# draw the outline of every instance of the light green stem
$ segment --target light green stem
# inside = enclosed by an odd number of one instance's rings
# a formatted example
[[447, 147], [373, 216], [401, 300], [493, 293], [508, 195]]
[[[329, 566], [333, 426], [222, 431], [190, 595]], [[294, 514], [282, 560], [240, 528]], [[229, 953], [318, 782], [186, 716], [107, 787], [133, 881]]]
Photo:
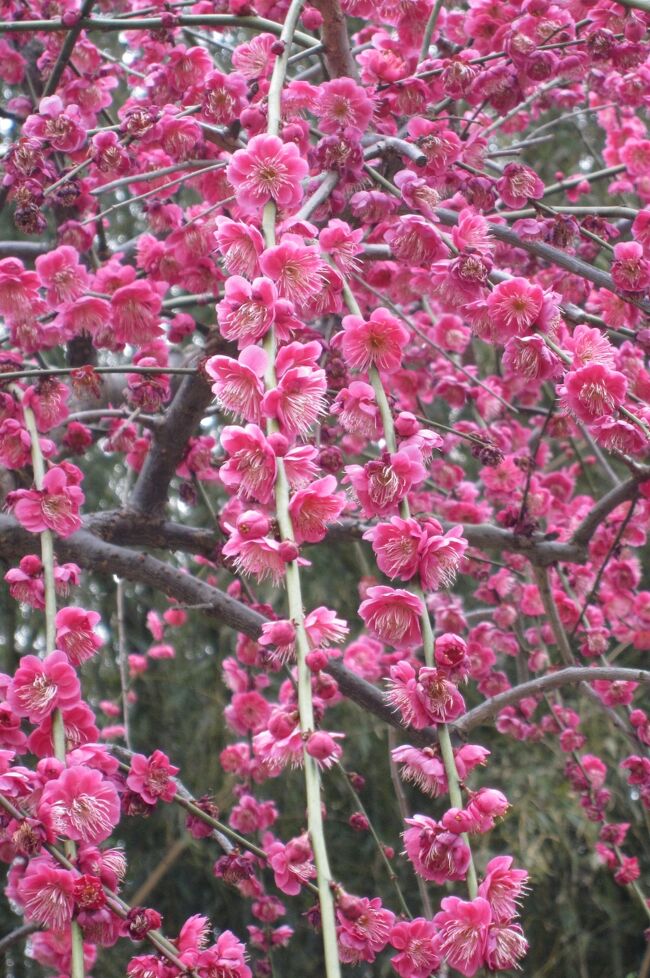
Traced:
[[[332, 882], [322, 816], [320, 778], [317, 761], [303, 751], [308, 830], [316, 866], [326, 978], [340, 978], [340, 972]], [[314, 730], [314, 718], [311, 679], [311, 672], [307, 666], [306, 657], [310, 650], [304, 623], [304, 611], [299, 567], [296, 560], [286, 564], [285, 577], [289, 615], [296, 629], [297, 684], [300, 730], [306, 735]], [[281, 120], [281, 98], [292, 40], [304, 0], [292, 0], [285, 19], [280, 39], [285, 45], [283, 52], [276, 60], [269, 86], [267, 134], [279, 135]], [[290, 491], [283, 460], [278, 458], [275, 491], [276, 514], [282, 539], [294, 542], [294, 533], [289, 511]], [[265, 338], [264, 347], [269, 362], [264, 378], [267, 391], [275, 388], [277, 384], [274, 362], [278, 344], [273, 326]], [[276, 204], [270, 200], [263, 210], [262, 227], [266, 249], [275, 246]], [[273, 432], [278, 430], [277, 422], [269, 421], [267, 431]]]
[[427, 58], [431, 39], [437, 23], [442, 6], [443, 0], [436, 0], [426, 24], [418, 62], [419, 64]]
[[[55, 589], [53, 533], [47, 529], [40, 533], [45, 596], [46, 656], [56, 648], [56, 593]], [[39, 491], [43, 489], [45, 469], [35, 417], [33, 411], [23, 403], [23, 416], [31, 441], [31, 454], [35, 488]], [[84, 978], [83, 935], [79, 926], [74, 920], [71, 924], [71, 978]], [[65, 764], [66, 759], [65, 731], [62, 714], [59, 709], [55, 709], [52, 716], [52, 736], [55, 758]], [[73, 863], [76, 857], [76, 847], [74, 842], [68, 840], [65, 844], [66, 855]], [[20, 399], [22, 394], [17, 387], [13, 389]]]

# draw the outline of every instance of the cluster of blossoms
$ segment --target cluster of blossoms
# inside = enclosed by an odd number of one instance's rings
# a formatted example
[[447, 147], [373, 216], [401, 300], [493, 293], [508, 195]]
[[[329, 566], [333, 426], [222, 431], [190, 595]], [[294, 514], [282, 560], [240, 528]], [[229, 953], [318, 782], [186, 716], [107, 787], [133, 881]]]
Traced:
[[[451, 9], [432, 0], [340, 0], [341, 13], [364, 24], [337, 52], [326, 4], [265, 0], [207, 0], [153, 12], [138, 0], [128, 10], [151, 24], [119, 33], [125, 57], [115, 62], [81, 28], [78, 0], [63, 0], [57, 12], [66, 31], [30, 29], [23, 3], [6, 0], [5, 17], [17, 30], [0, 39], [0, 80], [15, 89], [5, 111], [17, 134], [3, 158], [2, 190], [29, 248], [1, 258], [0, 463], [8, 474], [9, 594], [45, 618], [48, 640], [41, 658], [26, 651], [13, 675], [0, 675], [0, 829], [9, 900], [39, 930], [29, 952], [43, 966], [79, 978], [79, 935], [84, 969], [120, 937], [153, 945], [128, 963], [129, 978], [251, 978], [248, 951], [230, 930], [212, 938], [207, 917], [190, 916], [172, 942], [159, 933], [162, 918], [153, 908], [127, 908], [118, 894], [126, 872], [126, 855], [109, 841], [123, 815], [146, 818], [160, 802], [181, 801], [176, 768], [162, 751], [132, 755], [126, 770], [104, 742], [121, 738], [137, 694], [122, 681], [121, 700], [100, 700], [103, 728], [82, 693], [79, 674], [105, 643], [99, 615], [72, 603], [81, 567], [53, 557], [50, 543], [78, 539], [81, 565], [115, 569], [83, 547], [84, 461], [102, 454], [127, 469], [138, 491], [159, 482], [163, 496], [131, 512], [146, 543], [174, 477], [187, 513], [213, 507], [219, 536], [172, 524], [169, 549], [191, 555], [153, 581], [168, 588], [169, 607], [146, 617], [153, 644], [125, 659], [131, 683], [178, 652], [174, 632], [188, 621], [187, 593], [204, 609], [216, 597], [241, 632], [220, 670], [229, 698], [223, 719], [233, 738], [219, 758], [234, 786], [227, 827], [239, 840], [214, 862], [214, 876], [250, 902], [249, 942], [260, 978], [270, 974], [272, 954], [294, 936], [281, 898], [321, 893], [306, 922], [328, 931], [328, 897], [339, 960], [371, 964], [385, 953], [400, 978], [427, 978], [445, 964], [465, 975], [518, 968], [528, 946], [517, 917], [529, 875], [509, 855], [492, 853], [489, 833], [510, 807], [503, 791], [467, 783], [490, 751], [455, 738], [472, 703], [506, 694], [523, 678], [550, 679], [559, 664], [608, 669], [612, 644], [637, 668], [650, 645], [650, 598], [639, 557], [650, 524], [650, 329], [650, 138], [640, 110], [647, 104], [650, 13], [612, 0], [475, 0]], [[318, 790], [320, 774], [342, 765], [356, 738], [330, 727], [328, 713], [352, 690], [396, 721], [411, 741], [392, 750], [392, 762], [422, 808], [403, 823], [404, 856], [421, 881], [462, 891], [439, 899], [431, 918], [398, 916], [379, 895], [352, 896], [329, 870]], [[640, 861], [620, 848], [630, 841], [629, 822], [609, 820], [605, 762], [589, 746], [580, 715], [536, 689], [495, 710], [497, 732], [525, 743], [553, 737], [568, 758], [565, 774], [588, 820], [601, 826], [596, 850], [619, 884], [642, 896]], [[602, 168], [542, 178], [526, 161], [535, 123], [550, 110], [569, 119], [587, 110], [602, 136]], [[650, 809], [650, 718], [638, 702], [643, 680], [595, 678], [588, 687], [636, 746], [620, 765], [635, 798]], [[342, 619], [332, 586], [325, 605], [310, 596], [311, 547], [354, 536], [364, 560], [356, 616]], [[293, 767], [305, 769], [309, 825], [287, 841], [278, 836], [279, 808], [260, 787]], [[118, 246], [103, 200], [123, 188], [144, 203], [137, 239]], [[318, 84], [318, 62], [296, 76], [290, 60], [294, 12], [301, 44], [323, 40], [329, 76]], [[213, 839], [219, 812], [207, 794], [190, 811], [186, 827], [196, 839]], [[198, 35], [184, 34], [183, 12], [206, 20], [231, 62], [227, 73]], [[601, 176], [635, 208], [582, 207]], [[368, 833], [368, 816], [356, 811], [351, 827]], [[50, 18], [50, 5], [34, 0], [34, 18]], [[266, 603], [284, 588], [289, 607]], [[175, 386], [178, 367], [195, 375]], [[597, 468], [607, 495], [590, 483]], [[545, 202], [562, 191], [570, 205]], [[481, 849], [478, 879], [471, 846]]]

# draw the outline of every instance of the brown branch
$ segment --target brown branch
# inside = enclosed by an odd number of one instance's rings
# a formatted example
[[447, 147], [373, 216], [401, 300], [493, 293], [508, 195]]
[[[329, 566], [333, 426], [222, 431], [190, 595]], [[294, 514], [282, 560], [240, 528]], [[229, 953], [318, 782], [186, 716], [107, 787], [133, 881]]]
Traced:
[[[86, 530], [82, 530], [65, 539], [56, 538], [55, 549], [59, 560], [72, 561], [85, 569], [106, 575], [113, 574], [135, 583], [140, 583], [153, 588], [185, 605], [199, 606], [202, 613], [226, 626], [256, 639], [266, 619], [261, 614], [202, 581], [149, 555], [105, 542]], [[418, 746], [425, 746], [435, 741], [435, 730], [414, 730], [403, 726], [378, 689], [333, 660], [327, 669], [337, 681], [344, 694], [383, 721], [406, 732], [411, 742]], [[11, 560], [33, 551], [35, 538], [10, 517], [0, 514], [0, 558]]]
[[350, 49], [346, 18], [341, 8], [340, 0], [314, 0], [314, 5], [319, 11], [323, 18], [323, 24], [321, 30], [322, 39], [325, 50], [325, 59], [330, 79], [346, 76], [358, 80], [357, 68]]
[[613, 489], [600, 499], [592, 508], [574, 533], [571, 540], [574, 545], [587, 546], [598, 527], [614, 509], [623, 503], [632, 500], [638, 492], [639, 483], [650, 478], [650, 471], [645, 471], [633, 476]]
[[155, 433], [151, 447], [147, 455], [131, 495], [130, 504], [135, 509], [149, 514], [162, 510], [166, 502], [169, 485], [185, 453], [187, 444], [213, 398], [210, 384], [206, 376], [200, 372], [195, 375], [186, 377], [180, 386], [163, 422]]
[[13, 930], [0, 939], [0, 957], [4, 956], [9, 948], [14, 944], [28, 937], [33, 933], [41, 929], [40, 923], [28, 923]]
[[453, 724], [453, 730], [464, 736], [476, 727], [489, 722], [505, 707], [513, 705], [530, 696], [538, 696], [545, 692], [565, 686], [592, 682], [598, 680], [635, 682], [645, 685], [650, 685], [650, 671], [615, 667], [585, 667], [577, 666], [562, 669], [531, 680], [490, 698], [467, 713]]

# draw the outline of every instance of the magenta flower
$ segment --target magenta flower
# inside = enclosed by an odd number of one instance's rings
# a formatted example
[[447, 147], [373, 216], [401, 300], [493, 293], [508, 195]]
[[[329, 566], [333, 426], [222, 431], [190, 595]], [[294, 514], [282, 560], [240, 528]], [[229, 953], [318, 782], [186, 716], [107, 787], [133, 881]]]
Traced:
[[587, 423], [592, 423], [603, 417], [611, 417], [624, 402], [627, 389], [627, 380], [624, 374], [609, 368], [599, 363], [592, 363], [566, 374], [563, 392], [564, 405], [581, 420]]
[[390, 578], [398, 578], [405, 581], [411, 579], [418, 570], [418, 555], [423, 533], [421, 525], [414, 519], [405, 520], [399, 517], [394, 517], [387, 523], [380, 523], [365, 532], [363, 538], [371, 541], [379, 569]]
[[313, 482], [307, 487], [296, 492], [291, 498], [289, 509], [296, 541], [299, 544], [303, 542], [315, 543], [325, 539], [328, 524], [337, 520], [346, 505], [345, 495], [335, 492], [337, 484], [335, 476], [326, 476]]
[[126, 782], [129, 789], [140, 796], [148, 805], [155, 805], [160, 800], [170, 802], [177, 792], [177, 785], [173, 779], [179, 769], [171, 764], [167, 756], [161, 750], [155, 750], [150, 757], [139, 754], [134, 754], [131, 759], [130, 771]]
[[369, 462], [363, 466], [357, 465], [346, 466], [346, 478], [350, 482], [361, 505], [364, 516], [388, 515], [395, 511], [398, 505], [407, 495], [412, 487], [424, 481], [427, 474], [422, 462], [421, 454], [417, 447], [409, 446], [391, 454], [384, 452], [380, 458]]
[[416, 646], [421, 643], [421, 617], [425, 610], [421, 599], [409, 591], [382, 586], [377, 586], [368, 589], [366, 598], [359, 607], [359, 614], [365, 625], [374, 636], [398, 648], [406, 648]]
[[542, 310], [544, 294], [540, 286], [531, 284], [526, 278], [512, 278], [497, 285], [487, 298], [487, 306], [490, 322], [490, 330], [494, 342], [504, 344], [511, 338], [522, 334], [536, 321]]
[[443, 825], [424, 815], [417, 815], [406, 820], [406, 824], [410, 826], [403, 834], [406, 853], [416, 872], [424, 879], [441, 885], [448, 881], [465, 879], [471, 856], [469, 847], [461, 838], [459, 834], [451, 832]]
[[295, 342], [282, 347], [276, 358], [276, 366], [277, 384], [263, 397], [262, 412], [268, 418], [276, 418], [283, 433], [290, 439], [298, 435], [305, 437], [317, 419], [325, 410], [325, 397], [327, 386], [326, 371], [316, 365], [321, 352], [321, 345], [316, 342], [304, 344]]
[[221, 333], [225, 339], [236, 341], [240, 349], [258, 341], [267, 333], [274, 321], [275, 315], [275, 306], [278, 296], [274, 283], [268, 278], [256, 278], [251, 284], [240, 276], [232, 275], [225, 282], [225, 297], [217, 306], [217, 316]]
[[294, 304], [299, 311], [309, 307], [323, 290], [325, 285], [325, 271], [327, 267], [322, 258], [318, 246], [306, 245], [300, 236], [293, 234], [284, 234], [279, 244], [264, 251], [260, 258], [260, 266], [264, 274], [275, 282], [280, 296]]
[[478, 895], [487, 900], [491, 908], [494, 922], [506, 923], [516, 915], [521, 897], [527, 888], [528, 874], [526, 870], [512, 868], [513, 859], [509, 856], [500, 856], [492, 859], [486, 866], [484, 878], [478, 889]]
[[42, 489], [20, 489], [7, 494], [7, 504], [12, 507], [18, 521], [30, 532], [37, 533], [50, 529], [61, 537], [68, 537], [81, 527], [79, 509], [84, 500], [84, 493], [78, 485], [70, 483], [66, 470], [60, 466], [53, 466], [44, 476]]
[[347, 388], [343, 388], [338, 394], [331, 408], [331, 413], [339, 416], [341, 424], [349, 432], [361, 435], [371, 440], [377, 440], [380, 430], [380, 416], [373, 388], [369, 385], [360, 381], [353, 381]]
[[35, 264], [41, 285], [47, 289], [47, 302], [56, 307], [72, 302], [83, 294], [89, 286], [89, 278], [87, 270], [79, 261], [79, 255], [76, 249], [68, 245], [62, 245], [58, 248], [36, 258]]
[[614, 260], [611, 267], [612, 279], [619, 289], [632, 292], [644, 292], [650, 287], [650, 263], [644, 256], [643, 246], [636, 242], [622, 242], [614, 245]]
[[325, 133], [333, 133], [344, 129], [355, 130], [360, 135], [365, 132], [373, 112], [373, 104], [365, 90], [349, 77], [341, 77], [319, 85], [314, 111], [318, 119], [319, 128]]
[[500, 923], [494, 922], [489, 927], [487, 943], [485, 954], [485, 965], [491, 971], [501, 971], [519, 968], [519, 960], [527, 953], [528, 943], [524, 936], [522, 929], [519, 925], [508, 922]]
[[261, 420], [261, 408], [264, 391], [263, 378], [267, 363], [266, 353], [258, 346], [250, 346], [243, 350], [237, 360], [227, 356], [214, 356], [205, 363], [205, 370], [214, 381], [211, 389], [221, 407], [243, 421], [259, 424]]
[[391, 963], [400, 978], [427, 978], [440, 967], [441, 959], [439, 951], [440, 939], [433, 921], [422, 918], [415, 918], [409, 921], [400, 921], [393, 926], [389, 939], [390, 943], [399, 953], [391, 958]]
[[74, 905], [74, 887], [75, 877], [73, 872], [59, 867], [50, 856], [41, 856], [30, 860], [24, 876], [18, 885], [18, 895], [23, 907], [26, 918], [58, 931], [62, 930], [71, 922]]
[[221, 433], [221, 444], [230, 457], [220, 468], [220, 478], [226, 487], [266, 504], [272, 497], [276, 474], [276, 458], [274, 450], [260, 428], [254, 424], [248, 424], [243, 428], [236, 426], [225, 426]]
[[425, 590], [437, 590], [443, 588], [450, 588], [454, 583], [460, 563], [468, 545], [467, 540], [463, 537], [461, 525], [454, 527], [443, 534], [440, 525], [434, 520], [428, 520], [423, 525], [423, 534], [419, 550], [419, 569], [422, 586]]
[[33, 723], [40, 723], [57, 708], [65, 709], [78, 703], [80, 696], [80, 687], [78, 678], [65, 653], [57, 650], [42, 660], [35, 656], [28, 655], [22, 658], [7, 693], [7, 699], [16, 714], [27, 718]]
[[373, 962], [376, 956], [387, 945], [396, 915], [383, 907], [380, 898], [373, 899], [353, 897], [343, 893], [338, 899], [336, 913], [338, 924], [337, 930], [341, 960], [348, 963], [358, 963], [362, 961]]
[[103, 644], [102, 640], [93, 629], [101, 621], [100, 616], [97, 612], [84, 610], [76, 607], [65, 607], [58, 611], [56, 617], [56, 639], [58, 648], [64, 651], [73, 665], [78, 666], [92, 657]]
[[489, 928], [491, 921], [491, 911], [488, 902], [479, 896], [472, 901], [463, 901], [455, 897], [447, 897], [442, 900], [442, 910], [434, 916], [434, 923], [438, 926], [441, 943], [440, 947], [441, 953], [448, 964], [469, 978], [485, 963]]
[[386, 309], [381, 307], [374, 310], [370, 319], [366, 321], [355, 315], [344, 316], [342, 323], [343, 332], [337, 336], [346, 360], [351, 367], [365, 372], [372, 366], [386, 373], [396, 372], [401, 365], [404, 349], [410, 338], [407, 328], [392, 314]]
[[266, 847], [266, 851], [270, 865], [274, 873], [275, 884], [284, 893], [294, 896], [299, 893], [302, 887], [307, 881], [316, 877], [316, 870], [313, 860], [313, 856], [307, 833], [289, 841], [286, 845], [276, 840]]
[[106, 839], [112, 832], [120, 817], [120, 801], [114, 785], [103, 777], [100, 771], [80, 766], [74, 766], [63, 771], [57, 779], [48, 781], [43, 790], [39, 805], [39, 815], [45, 822], [49, 821], [57, 835], [61, 835], [78, 842], [96, 844]]
[[227, 177], [237, 193], [238, 206], [245, 214], [260, 215], [263, 206], [272, 199], [280, 209], [290, 211], [296, 208], [302, 197], [301, 180], [307, 175], [308, 166], [294, 143], [284, 143], [277, 136], [257, 135], [250, 140], [246, 148], [234, 153], [227, 168]]
[[49, 142], [52, 148], [62, 153], [71, 153], [79, 149], [85, 142], [87, 129], [78, 106], [73, 103], [65, 106], [61, 98], [57, 95], [41, 98], [39, 105], [39, 115], [29, 115], [23, 125], [23, 135], [32, 136]]
[[153, 340], [163, 332], [160, 323], [161, 298], [147, 280], [139, 280], [115, 289], [111, 297], [112, 315], [114, 338], [117, 343], [141, 346]]
[[232, 275], [239, 275], [251, 280], [259, 274], [259, 258], [264, 249], [264, 242], [261, 234], [258, 229], [251, 225], [240, 222], [236, 222], [224, 216], [218, 216], [215, 221], [216, 227], [214, 234], [218, 250], [222, 257], [227, 270]]
[[512, 209], [524, 208], [530, 199], [540, 199], [544, 193], [544, 183], [531, 168], [519, 163], [510, 163], [504, 168], [502, 177], [497, 181], [497, 188], [503, 202]]

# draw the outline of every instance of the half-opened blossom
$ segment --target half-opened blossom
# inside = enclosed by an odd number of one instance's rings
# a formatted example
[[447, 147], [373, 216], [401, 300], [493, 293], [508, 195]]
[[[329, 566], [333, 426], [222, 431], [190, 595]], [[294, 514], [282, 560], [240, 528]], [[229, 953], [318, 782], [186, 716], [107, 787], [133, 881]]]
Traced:
[[442, 899], [442, 910], [434, 916], [434, 922], [438, 928], [441, 941], [440, 950], [448, 964], [469, 978], [475, 974], [484, 963], [487, 950], [488, 932], [492, 917], [489, 903], [480, 896], [471, 901], [464, 901], [452, 896]]
[[269, 863], [274, 873], [275, 884], [284, 894], [296, 896], [300, 891], [303, 884], [316, 877], [316, 870], [313, 860], [313, 854], [307, 833], [292, 839], [285, 845], [279, 841], [275, 841], [266, 847], [266, 851]]
[[388, 942], [395, 919], [395, 915], [383, 907], [380, 898], [368, 899], [343, 894], [338, 897], [336, 915], [338, 924], [337, 931], [341, 960], [348, 963], [372, 962], [378, 953], [382, 951]]
[[491, 907], [493, 920], [500, 923], [505, 923], [512, 919], [518, 912], [518, 907], [522, 896], [527, 888], [528, 875], [527, 870], [512, 868], [513, 860], [512, 856], [498, 856], [489, 861], [486, 867], [483, 880], [479, 886], [478, 895], [486, 899]]
[[391, 945], [399, 952], [390, 959], [394, 969], [401, 978], [428, 978], [440, 967], [441, 959], [439, 950], [440, 940], [434, 923], [424, 918], [415, 918], [408, 921], [400, 921], [392, 927], [389, 940]]
[[591, 363], [579, 369], [566, 373], [563, 391], [563, 401], [566, 407], [582, 421], [592, 423], [603, 417], [611, 417], [624, 402], [627, 389], [627, 380], [624, 374], [611, 369], [599, 363]]
[[173, 779], [179, 769], [171, 764], [167, 756], [159, 750], [155, 750], [150, 757], [139, 754], [134, 754], [131, 759], [130, 771], [126, 782], [129, 789], [140, 796], [148, 805], [155, 805], [159, 799], [169, 803], [176, 794], [177, 786]]
[[384, 233], [384, 238], [389, 245], [395, 259], [412, 265], [429, 267], [432, 263], [447, 256], [448, 249], [432, 222], [419, 215], [408, 214], [397, 218]]
[[30, 532], [37, 533], [50, 529], [60, 536], [67, 537], [80, 528], [79, 508], [84, 500], [84, 493], [78, 485], [70, 483], [66, 470], [60, 466], [52, 466], [43, 477], [43, 489], [20, 489], [8, 494], [7, 503], [11, 506], [18, 521]]
[[642, 292], [650, 288], [650, 262], [644, 257], [643, 248], [638, 242], [620, 242], [614, 246], [614, 260], [611, 266], [612, 279], [620, 290], [635, 292]]
[[275, 304], [278, 297], [274, 283], [268, 278], [256, 278], [251, 284], [241, 276], [233, 275], [226, 280], [224, 298], [217, 306], [217, 316], [221, 334], [225, 339], [236, 341], [240, 349], [258, 341], [268, 332], [275, 318]]
[[377, 586], [368, 589], [366, 598], [359, 607], [359, 614], [368, 630], [379, 639], [399, 648], [417, 646], [421, 641], [421, 617], [424, 612], [424, 606], [420, 598], [408, 591], [382, 586]]
[[434, 590], [451, 587], [455, 580], [461, 560], [469, 544], [462, 534], [462, 526], [455, 526], [443, 534], [441, 525], [434, 520], [428, 520], [423, 525], [423, 533], [419, 551], [419, 569], [422, 586], [426, 590]]
[[396, 372], [401, 365], [404, 349], [410, 338], [407, 328], [391, 313], [382, 306], [373, 311], [371, 318], [367, 321], [356, 315], [350, 315], [343, 318], [342, 322], [343, 332], [337, 335], [336, 342], [340, 344], [345, 359], [349, 366], [364, 372], [372, 366], [386, 373]]
[[141, 347], [163, 333], [160, 323], [161, 298], [147, 280], [138, 280], [119, 288], [111, 295], [112, 319], [115, 340], [120, 344], [128, 344]]
[[262, 503], [267, 503], [271, 499], [276, 475], [276, 458], [274, 450], [260, 428], [254, 424], [248, 424], [243, 428], [236, 426], [226, 426], [221, 433], [221, 444], [230, 457], [220, 468], [220, 478], [225, 485], [243, 495], [251, 497]]
[[321, 84], [318, 88], [314, 111], [318, 119], [318, 126], [323, 132], [334, 133], [343, 129], [355, 130], [360, 134], [365, 132], [373, 112], [373, 104], [365, 90], [350, 77], [340, 77]]
[[120, 804], [117, 792], [113, 784], [102, 776], [100, 771], [83, 766], [77, 765], [64, 770], [56, 779], [48, 781], [43, 790], [39, 804], [39, 813], [45, 822], [49, 821], [56, 833], [78, 842], [97, 844], [108, 837], [120, 818]]
[[76, 704], [80, 697], [80, 684], [76, 673], [70, 664], [66, 653], [56, 650], [43, 659], [29, 655], [22, 658], [7, 693], [7, 699], [16, 714], [27, 718], [33, 723], [39, 723], [52, 713], [55, 708], [65, 708]]
[[338, 416], [343, 427], [348, 431], [355, 434], [359, 434], [371, 440], [377, 440], [381, 429], [380, 415], [373, 388], [368, 384], [361, 381], [353, 381], [339, 392], [331, 407], [331, 413]]
[[30, 920], [59, 931], [63, 930], [71, 921], [74, 905], [74, 888], [75, 874], [71, 871], [59, 867], [50, 856], [40, 856], [30, 861], [23, 877], [18, 884], [18, 895], [24, 909], [25, 917]]
[[[99, 732], [95, 724], [95, 716], [92, 710], [83, 702], [78, 702], [71, 706], [67, 706], [61, 709], [66, 747], [69, 752], [85, 744], [97, 742], [99, 736]], [[51, 713], [40, 724], [28, 738], [28, 746], [30, 751], [39, 757], [50, 757], [54, 752], [54, 747], [52, 726], [53, 720]]]
[[311, 483], [306, 487], [293, 494], [289, 506], [289, 512], [292, 521], [296, 542], [316, 543], [324, 539], [327, 533], [328, 524], [338, 519], [346, 504], [345, 495], [336, 492], [337, 482], [334, 476], [328, 475]]
[[520, 925], [509, 922], [493, 922], [489, 927], [485, 957], [485, 965], [491, 971], [505, 971], [521, 967], [518, 962], [527, 953], [528, 944]]
[[426, 470], [422, 464], [420, 451], [413, 445], [391, 454], [384, 452], [380, 458], [369, 462], [364, 466], [356, 465], [346, 466], [346, 477], [351, 484], [361, 505], [364, 516], [391, 514], [412, 488], [426, 479]]
[[29, 407], [33, 411], [37, 426], [39, 431], [48, 431], [62, 424], [69, 415], [67, 403], [70, 393], [68, 386], [54, 378], [45, 378], [36, 386], [27, 387], [23, 395], [23, 405]]
[[447, 779], [444, 766], [439, 756], [435, 754], [434, 749], [428, 747], [420, 749], [407, 745], [401, 745], [392, 750], [391, 755], [395, 763], [400, 766], [400, 777], [406, 782], [412, 784], [425, 794], [431, 797], [437, 797], [447, 792]]
[[302, 197], [301, 180], [307, 175], [308, 166], [295, 143], [284, 143], [279, 137], [270, 135], [256, 135], [249, 141], [247, 147], [234, 153], [227, 168], [227, 177], [237, 193], [237, 204], [243, 212], [253, 215], [260, 215], [263, 206], [272, 199], [280, 209], [290, 211], [296, 208]]
[[94, 626], [100, 621], [100, 615], [96, 612], [72, 606], [63, 608], [58, 611], [55, 619], [56, 629], [56, 640], [58, 648], [64, 651], [73, 665], [78, 666], [92, 657], [104, 643], [94, 630]]
[[398, 578], [405, 581], [413, 577], [418, 568], [419, 550], [423, 534], [422, 526], [413, 518], [405, 519], [394, 516], [389, 522], [377, 524], [364, 533], [363, 538], [371, 541], [379, 569], [390, 578]]
[[218, 216], [215, 221], [216, 227], [214, 234], [217, 245], [217, 249], [223, 258], [224, 264], [228, 272], [232, 275], [239, 275], [251, 280], [259, 274], [259, 257], [264, 249], [264, 242], [260, 231], [252, 225], [234, 221], [224, 216]]
[[214, 356], [205, 363], [205, 370], [214, 381], [212, 390], [220, 406], [245, 421], [259, 424], [261, 417], [261, 406], [264, 393], [263, 378], [267, 363], [266, 353], [260, 347], [251, 345], [242, 351], [237, 360], [227, 356]]
[[316, 365], [322, 349], [317, 341], [304, 344], [295, 342], [282, 346], [277, 355], [275, 364], [277, 383], [264, 397], [261, 410], [267, 418], [275, 418], [278, 422], [281, 430], [290, 440], [296, 435], [306, 435], [319, 416], [324, 412], [327, 381], [325, 370]]
[[517, 209], [525, 207], [529, 199], [540, 199], [544, 193], [544, 183], [532, 169], [524, 164], [514, 162], [507, 165], [504, 169], [501, 177], [497, 182], [497, 188], [503, 202], [510, 208]]
[[441, 885], [446, 882], [465, 878], [471, 857], [469, 848], [459, 835], [448, 831], [443, 825], [424, 815], [417, 815], [405, 821], [409, 827], [403, 834], [406, 853], [416, 872], [424, 879]]
[[487, 299], [487, 304], [491, 333], [494, 341], [503, 344], [513, 337], [524, 333], [537, 319], [542, 309], [544, 296], [543, 291], [539, 285], [531, 284], [527, 279], [516, 277], [497, 284]]

